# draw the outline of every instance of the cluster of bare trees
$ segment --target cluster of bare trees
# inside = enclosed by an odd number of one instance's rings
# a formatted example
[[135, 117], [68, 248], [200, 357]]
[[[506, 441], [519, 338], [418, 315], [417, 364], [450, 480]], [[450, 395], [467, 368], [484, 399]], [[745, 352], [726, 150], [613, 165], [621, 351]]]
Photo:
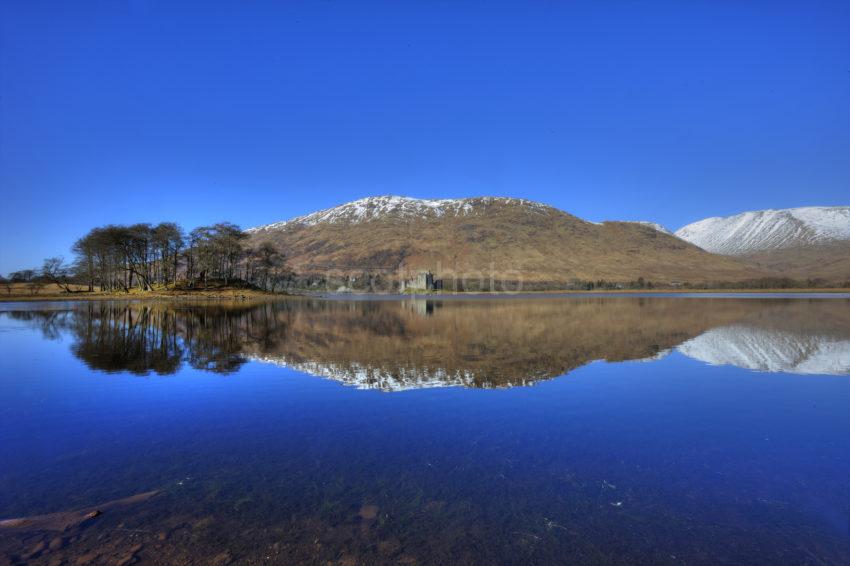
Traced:
[[287, 268], [284, 257], [275, 246], [268, 242], [264, 242], [256, 248], [250, 248], [246, 251], [245, 272], [245, 279], [264, 289], [274, 292], [280, 286], [284, 286], [292, 282], [295, 274]]
[[129, 225], [110, 225], [94, 228], [73, 244], [74, 262], [69, 264], [59, 257], [46, 259], [41, 269], [25, 270], [11, 274], [5, 281], [11, 283], [27, 283], [33, 285], [52, 283], [71, 293], [74, 285], [84, 285], [90, 291], [97, 289], [110, 292], [125, 291], [135, 288], [146, 290], [157, 288], [205, 288], [212, 281], [226, 285], [248, 284], [272, 291], [285, 286], [294, 276], [287, 268], [284, 255], [271, 244], [265, 243], [255, 249], [248, 247], [248, 235], [237, 226], [226, 222], [196, 228], [187, 234], [176, 223], [166, 222], [155, 225], [144, 223]]
[[162, 223], [155, 226], [148, 224], [136, 224], [127, 226], [111, 225], [95, 228], [75, 243], [72, 249], [75, 255], [74, 271], [78, 278], [88, 285], [89, 291], [97, 287], [105, 291], [128, 290], [134, 286], [149, 291], [155, 284], [174, 285], [177, 281], [181, 253], [184, 246], [183, 230], [175, 223]]
[[196, 228], [189, 234], [186, 252], [186, 276], [188, 280], [193, 281], [199, 280], [205, 286], [208, 278], [221, 279], [226, 285], [238, 278], [238, 268], [246, 254], [244, 243], [248, 236], [237, 226], [230, 223], [219, 223], [212, 226], [205, 226]]

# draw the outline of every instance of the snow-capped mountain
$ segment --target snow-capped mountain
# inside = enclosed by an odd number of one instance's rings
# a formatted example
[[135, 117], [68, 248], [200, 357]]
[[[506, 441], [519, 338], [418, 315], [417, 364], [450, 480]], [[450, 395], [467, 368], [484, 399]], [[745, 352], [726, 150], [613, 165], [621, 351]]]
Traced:
[[477, 209], [493, 204], [520, 205], [532, 210], [544, 211], [553, 209], [547, 205], [523, 199], [504, 197], [484, 197], [453, 199], [421, 199], [398, 196], [380, 196], [365, 198], [284, 221], [248, 229], [249, 233], [280, 229], [291, 226], [315, 226], [321, 224], [357, 224], [389, 218], [416, 219], [464, 216], [472, 213]]
[[675, 235], [710, 252], [726, 255], [743, 255], [758, 252], [794, 248], [803, 248], [850, 240], [850, 206], [808, 207], [778, 210], [767, 210], [742, 213], [734, 216], [708, 218], [688, 225], [676, 231]]
[[[501, 197], [481, 197], [454, 199], [419, 199], [396, 196], [382, 196], [361, 199], [329, 209], [248, 230], [254, 247], [268, 242], [286, 252], [289, 267], [301, 276], [315, 279], [323, 277], [355, 278], [367, 273], [379, 273], [385, 281], [399, 280], [406, 274], [429, 270], [439, 278], [452, 277], [469, 281], [483, 273], [491, 273], [494, 286], [521, 283], [525, 289], [562, 288], [577, 280], [650, 281], [727, 281], [755, 278], [762, 272], [736, 260], [710, 254], [652, 225], [653, 230], [634, 222], [590, 222], [553, 207], [524, 199]], [[480, 283], [471, 283], [467, 290], [482, 288]]]
[[676, 349], [687, 356], [711, 365], [731, 365], [756, 371], [801, 374], [842, 375], [850, 374], [850, 340], [837, 337], [812, 335], [767, 328], [760, 328], [743, 325], [736, 325], [712, 329], [680, 345]]

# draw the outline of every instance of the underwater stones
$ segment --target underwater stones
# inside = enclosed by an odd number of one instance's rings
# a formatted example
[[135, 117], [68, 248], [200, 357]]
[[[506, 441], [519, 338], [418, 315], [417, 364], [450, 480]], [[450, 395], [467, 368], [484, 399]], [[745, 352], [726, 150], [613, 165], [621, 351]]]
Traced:
[[159, 489], [124, 498], [107, 502], [98, 506], [81, 510], [60, 512], [0, 521], [0, 530], [10, 529], [19, 530], [32, 530], [65, 531], [101, 516], [105, 510], [112, 509], [143, 502], [159, 494]]
[[97, 551], [93, 551], [86, 554], [77, 557], [75, 564], [79, 566], [82, 566], [93, 563], [97, 560], [100, 555]]
[[401, 544], [399, 540], [395, 538], [385, 540], [378, 543], [378, 549], [379, 553], [386, 556], [390, 556], [396, 554], [401, 548]]
[[136, 560], [136, 554], [143, 548], [143, 544], [137, 544], [128, 549], [130, 550], [115, 562], [115, 566], [126, 566], [132, 563]]
[[359, 511], [358, 516], [365, 521], [372, 521], [376, 519], [379, 511], [379, 507], [375, 505], [364, 504]]
[[210, 516], [205, 516], [194, 523], [192, 526], [193, 529], [201, 530], [206, 529], [212, 526], [215, 522], [214, 517]]
[[233, 559], [231, 555], [228, 551], [223, 551], [225, 552], [220, 553], [213, 558], [210, 563], [214, 566], [222, 566], [232, 563]]
[[38, 541], [27, 553], [23, 555], [24, 560], [26, 560], [37, 557], [39, 555], [47, 549], [47, 543], [43, 540]]
[[99, 517], [102, 513], [103, 512], [97, 509], [96, 509], [87, 513], [83, 516], [82, 521], [86, 521]]

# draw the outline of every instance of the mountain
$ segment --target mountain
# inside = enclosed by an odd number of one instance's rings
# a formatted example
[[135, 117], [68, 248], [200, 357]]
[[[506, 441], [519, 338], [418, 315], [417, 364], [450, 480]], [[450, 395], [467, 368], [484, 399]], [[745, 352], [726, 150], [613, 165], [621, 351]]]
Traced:
[[687, 281], [692, 282], [735, 281], [764, 275], [738, 260], [709, 253], [696, 246], [648, 225], [632, 222], [588, 222], [550, 206], [523, 199], [495, 197], [431, 200], [389, 196], [367, 198], [293, 219], [248, 230], [255, 245], [269, 240], [287, 253], [291, 267], [299, 274], [358, 276], [366, 272], [397, 280], [426, 269], [445, 280], [466, 279], [466, 288], [487, 288], [491, 275], [498, 288], [515, 288], [520, 280], [524, 289], [561, 287], [575, 280], [633, 281], [641, 277], [655, 282]]
[[676, 236], [710, 252], [737, 257], [750, 263], [755, 267], [791, 277], [803, 279], [817, 277], [836, 280], [850, 279], [850, 206], [813, 207], [747, 212], [732, 216], [708, 218], [688, 225], [675, 232]]
[[844, 241], [850, 241], [850, 206], [813, 207], [747, 212], [728, 217], [714, 217], [694, 222], [676, 231], [675, 235], [710, 252], [727, 255], [742, 255], [771, 250], [818, 246]]

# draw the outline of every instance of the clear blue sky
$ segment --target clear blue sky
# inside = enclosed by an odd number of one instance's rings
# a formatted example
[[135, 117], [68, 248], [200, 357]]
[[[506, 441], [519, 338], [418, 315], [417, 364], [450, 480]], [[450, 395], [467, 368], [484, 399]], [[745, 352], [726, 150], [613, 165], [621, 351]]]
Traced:
[[61, 1], [7, 0], [1, 3], [0, 95], [0, 273], [39, 264], [43, 256], [65, 254], [75, 239], [99, 223], [174, 220], [188, 227], [227, 219], [245, 227], [275, 221], [369, 195], [396, 194], [423, 197], [506, 195], [540, 200], [587, 219], [647, 219], [675, 228], [703, 217], [754, 209], [850, 203], [850, 2], [771, 1], [651, 2], [279, 2]]

